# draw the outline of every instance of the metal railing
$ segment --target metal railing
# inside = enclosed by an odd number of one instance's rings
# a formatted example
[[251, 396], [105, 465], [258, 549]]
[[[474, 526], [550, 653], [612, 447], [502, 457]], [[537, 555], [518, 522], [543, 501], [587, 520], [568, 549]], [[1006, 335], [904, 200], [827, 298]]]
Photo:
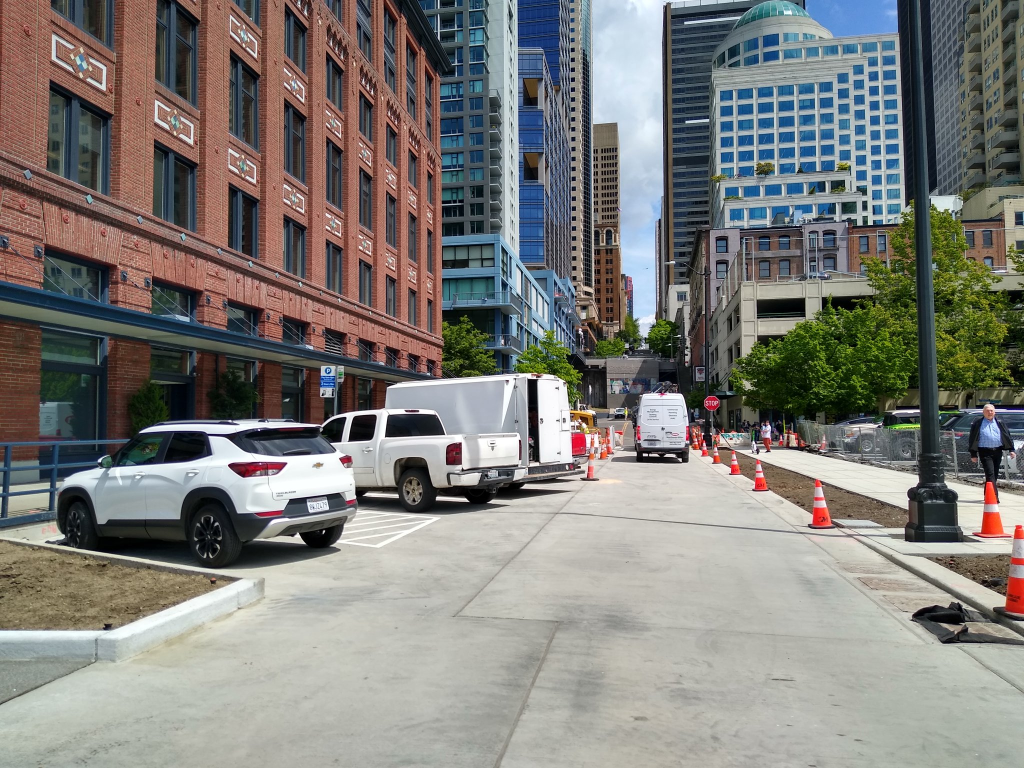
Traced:
[[[99, 457], [126, 443], [127, 439], [104, 439], [87, 441], [74, 440], [62, 441], [8, 442], [0, 443], [0, 448], [3, 452], [2, 477], [2, 491], [0, 495], [0, 528], [56, 518], [56, 498], [61, 478], [76, 470], [94, 467]], [[32, 508], [21, 514], [11, 515], [11, 499], [34, 495], [47, 495], [47, 509]], [[36, 453], [35, 464], [15, 464], [15, 453], [23, 454]], [[39, 486], [27, 489], [12, 490], [12, 486], [28, 485]], [[25, 479], [23, 475], [38, 474], [37, 479]], [[20, 476], [19, 482], [13, 482], [14, 476]]]

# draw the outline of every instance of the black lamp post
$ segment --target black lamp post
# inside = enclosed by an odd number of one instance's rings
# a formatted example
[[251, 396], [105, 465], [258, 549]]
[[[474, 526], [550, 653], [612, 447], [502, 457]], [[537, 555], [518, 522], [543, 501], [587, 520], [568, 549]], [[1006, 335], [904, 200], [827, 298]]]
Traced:
[[909, 4], [912, 108], [915, 175], [914, 193], [919, 362], [919, 380], [921, 423], [921, 449], [918, 458], [919, 483], [908, 491], [909, 505], [909, 520], [905, 530], [905, 540], [918, 542], [962, 542], [963, 535], [958, 523], [956, 492], [945, 485], [944, 461], [939, 449], [938, 394], [930, 210], [923, 54], [921, 23], [921, 0], [910, 0]]

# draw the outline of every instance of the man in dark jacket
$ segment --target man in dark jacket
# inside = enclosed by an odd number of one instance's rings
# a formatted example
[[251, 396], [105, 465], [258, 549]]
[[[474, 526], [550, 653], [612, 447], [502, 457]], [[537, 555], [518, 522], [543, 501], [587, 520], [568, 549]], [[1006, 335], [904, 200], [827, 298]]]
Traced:
[[972, 462], [977, 463], [980, 459], [985, 475], [986, 482], [991, 482], [995, 488], [998, 502], [998, 474], [1004, 450], [1009, 451], [1010, 459], [1015, 459], [1014, 444], [1008, 430], [1003, 422], [996, 418], [995, 409], [992, 404], [985, 404], [983, 411], [983, 417], [972, 424], [969, 436], [969, 449]]

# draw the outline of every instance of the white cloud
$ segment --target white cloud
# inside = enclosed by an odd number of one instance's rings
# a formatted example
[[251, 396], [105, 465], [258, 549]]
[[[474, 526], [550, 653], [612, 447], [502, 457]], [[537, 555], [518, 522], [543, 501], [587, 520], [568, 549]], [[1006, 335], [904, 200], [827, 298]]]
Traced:
[[646, 336], [655, 322], [656, 322], [656, 316], [654, 312], [637, 319], [637, 321], [641, 335]]
[[595, 0], [593, 7], [594, 122], [617, 122], [619, 127], [620, 152], [623, 271], [633, 278], [634, 315], [653, 322], [655, 306], [654, 226], [658, 217], [662, 190], [662, 158], [661, 73], [662, 0]]

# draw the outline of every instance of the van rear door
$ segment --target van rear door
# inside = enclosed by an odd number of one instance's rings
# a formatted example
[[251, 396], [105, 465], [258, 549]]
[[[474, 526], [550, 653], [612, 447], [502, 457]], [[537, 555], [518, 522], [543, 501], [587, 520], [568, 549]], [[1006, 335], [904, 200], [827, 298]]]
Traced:
[[641, 441], [644, 448], [667, 448], [680, 449], [686, 446], [687, 415], [684, 403], [679, 403], [657, 399], [645, 398], [640, 407], [638, 417]]

